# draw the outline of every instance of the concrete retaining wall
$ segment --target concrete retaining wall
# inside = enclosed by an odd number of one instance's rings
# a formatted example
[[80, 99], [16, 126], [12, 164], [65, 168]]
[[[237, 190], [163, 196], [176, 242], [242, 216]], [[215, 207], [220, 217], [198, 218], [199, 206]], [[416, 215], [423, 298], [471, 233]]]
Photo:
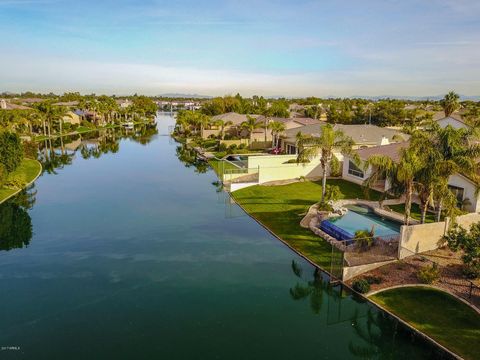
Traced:
[[248, 168], [260, 168], [259, 177], [259, 183], [263, 183], [273, 181], [287, 180], [300, 178], [302, 176], [309, 178], [316, 178], [322, 176], [322, 169], [318, 158], [313, 159], [310, 163], [306, 164], [288, 163], [289, 159], [291, 161], [296, 160], [296, 155], [274, 155], [270, 156], [250, 156], [248, 159]]
[[[445, 235], [449, 228], [451, 223], [451, 219], [447, 217], [443, 222], [424, 224], [411, 225], [407, 226], [403, 225], [400, 232], [399, 251], [398, 258], [402, 259], [415, 253], [420, 253], [436, 249], [444, 245], [445, 243], [442, 238]], [[474, 223], [480, 222], [480, 213], [472, 213], [456, 217], [455, 222], [462, 227], [469, 229], [470, 225]]]
[[345, 267], [343, 269], [343, 275], [342, 280], [345, 281], [349, 280], [357, 276], [377, 268], [388, 264], [397, 261], [396, 258], [395, 260], [385, 261], [373, 263], [362, 265], [353, 266]]

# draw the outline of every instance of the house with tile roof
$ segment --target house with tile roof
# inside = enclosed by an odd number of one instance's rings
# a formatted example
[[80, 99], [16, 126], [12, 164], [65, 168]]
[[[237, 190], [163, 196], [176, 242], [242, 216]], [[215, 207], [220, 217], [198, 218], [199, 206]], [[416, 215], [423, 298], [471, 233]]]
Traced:
[[[378, 155], [388, 156], [392, 161], [397, 162], [400, 160], [402, 149], [408, 148], [409, 142], [405, 142], [395, 143], [387, 145], [361, 149], [356, 151], [360, 162], [355, 161], [352, 156], [345, 156], [342, 167], [342, 178], [348, 181], [362, 185], [365, 180], [370, 177], [374, 169], [370, 167], [365, 168], [364, 164], [371, 156]], [[448, 182], [448, 186], [455, 195], [459, 204], [462, 204], [464, 210], [471, 212], [480, 212], [480, 194], [477, 194], [477, 186], [476, 182], [463, 174], [458, 173], [451, 176]], [[387, 191], [392, 187], [387, 179], [379, 179], [372, 187], [380, 191]]]

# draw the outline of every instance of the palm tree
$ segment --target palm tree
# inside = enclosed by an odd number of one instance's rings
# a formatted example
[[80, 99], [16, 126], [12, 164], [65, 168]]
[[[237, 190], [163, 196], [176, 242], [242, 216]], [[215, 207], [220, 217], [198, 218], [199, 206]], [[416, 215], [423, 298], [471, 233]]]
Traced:
[[226, 121], [222, 119], [219, 119], [215, 121], [214, 120], [213, 124], [220, 127], [220, 135], [222, 140], [224, 140], [225, 132], [225, 127], [232, 125], [234, 123], [231, 121]]
[[241, 128], [242, 128], [248, 131], [249, 135], [249, 146], [251, 146], [253, 133], [255, 129], [257, 129], [261, 127], [262, 126], [257, 120], [257, 119], [249, 115], [247, 115], [247, 120], [241, 123]]
[[277, 121], [272, 121], [268, 126], [271, 131], [272, 137], [272, 147], [278, 147], [279, 138], [279, 134], [283, 133], [284, 132], [286, 128], [285, 124]]
[[437, 185], [441, 189], [436, 192], [444, 195], [437, 199], [438, 207], [437, 219], [440, 220], [443, 203], [443, 199], [449, 200], [444, 190], [448, 185], [448, 180], [450, 176], [456, 173], [462, 173], [472, 179], [477, 183], [479, 182], [477, 172], [478, 168], [476, 160], [480, 155], [480, 144], [470, 142], [470, 138], [477, 133], [478, 129], [474, 128], [466, 129], [454, 129], [451, 125], [441, 129], [438, 125], [433, 128], [434, 140], [433, 146], [437, 149], [444, 163], [438, 174]]
[[299, 145], [301, 149], [297, 157], [297, 162], [306, 162], [321, 154], [320, 161], [323, 173], [322, 184], [322, 193], [321, 202], [323, 202], [325, 198], [326, 186], [326, 180], [330, 163], [332, 159], [334, 150], [339, 150], [341, 153], [356, 156], [352, 152], [352, 148], [354, 143], [352, 139], [344, 134], [342, 130], [335, 130], [331, 124], [325, 124], [321, 129], [320, 136], [307, 137], [299, 139]]
[[450, 91], [449, 93], [445, 95], [444, 99], [441, 100], [441, 104], [443, 108], [446, 117], [450, 116], [454, 111], [458, 109], [459, 105], [459, 95], [454, 92], [455, 91]]
[[417, 151], [411, 147], [407, 147], [400, 150], [400, 158], [398, 162], [394, 161], [391, 157], [384, 155], [372, 155], [365, 163], [364, 168], [368, 169], [370, 166], [373, 170], [371, 174], [364, 182], [364, 184], [367, 188], [376, 183], [379, 179], [383, 178], [388, 180], [392, 183], [400, 183], [404, 188], [405, 194], [405, 224], [408, 226], [410, 219], [411, 208], [415, 177], [417, 174], [425, 165], [422, 160]]

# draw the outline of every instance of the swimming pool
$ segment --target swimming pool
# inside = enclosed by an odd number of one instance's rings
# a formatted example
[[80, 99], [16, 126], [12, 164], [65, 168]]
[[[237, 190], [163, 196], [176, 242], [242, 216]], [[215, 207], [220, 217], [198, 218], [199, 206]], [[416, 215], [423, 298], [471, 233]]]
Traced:
[[387, 237], [398, 235], [400, 231], [400, 224], [381, 217], [370, 210], [369, 208], [356, 205], [345, 206], [349, 211], [344, 215], [339, 217], [328, 219], [327, 221], [339, 228], [352, 235], [353, 236], [357, 230], [371, 230], [373, 225], [375, 236]]

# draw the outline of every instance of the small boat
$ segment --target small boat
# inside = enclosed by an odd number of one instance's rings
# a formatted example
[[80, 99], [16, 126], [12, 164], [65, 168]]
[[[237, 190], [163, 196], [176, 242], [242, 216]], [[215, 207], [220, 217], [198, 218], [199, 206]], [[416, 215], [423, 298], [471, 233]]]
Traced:
[[126, 122], [121, 125], [127, 129], [133, 129], [134, 127], [134, 123], [132, 121]]

